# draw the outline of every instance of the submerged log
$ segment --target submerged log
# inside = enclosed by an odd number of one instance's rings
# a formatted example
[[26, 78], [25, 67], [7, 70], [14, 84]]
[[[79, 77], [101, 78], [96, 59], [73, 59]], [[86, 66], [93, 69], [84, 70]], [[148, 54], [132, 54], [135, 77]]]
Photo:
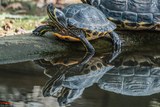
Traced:
[[[48, 56], [46, 55], [52, 55], [52, 57], [58, 57], [63, 54], [57, 54], [60, 53], [68, 53], [76, 51], [85, 52], [83, 45], [80, 43], [65, 42], [61, 40], [58, 40], [53, 37], [50, 36], [50, 34], [46, 34], [46, 36], [42, 37], [38, 37], [31, 34], [27, 34], [23, 35], [19, 35], [2, 37], [0, 39], [0, 64], [14, 63], [19, 62], [31, 60], [40, 59], [46, 57]], [[138, 46], [141, 44], [151, 44], [160, 43], [160, 37], [159, 32], [155, 32], [143, 31], [139, 32], [131, 31], [120, 31], [118, 33], [123, 40], [123, 46], [127, 46], [132, 47]], [[112, 44], [110, 40], [109, 41], [103, 38], [101, 39], [95, 40], [91, 42], [95, 48], [96, 50], [96, 52], [106, 52], [107, 50], [111, 50], [112, 46]]]

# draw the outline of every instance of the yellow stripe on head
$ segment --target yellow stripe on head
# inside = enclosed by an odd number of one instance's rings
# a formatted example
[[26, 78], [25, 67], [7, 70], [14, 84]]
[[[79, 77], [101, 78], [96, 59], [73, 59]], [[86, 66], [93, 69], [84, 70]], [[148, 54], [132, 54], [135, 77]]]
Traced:
[[47, 8], [47, 13], [49, 17], [52, 21], [56, 21], [57, 23], [55, 16], [56, 18], [55, 13], [56, 8], [52, 5], [54, 4], [49, 4]]
[[46, 33], [46, 29], [42, 30], [40, 32], [42, 35], [45, 31]]
[[47, 8], [47, 13], [49, 17], [55, 24], [58, 29], [64, 28], [61, 26], [60, 25], [56, 18], [56, 11], [57, 11], [55, 7], [54, 8], [53, 4], [49, 4]]

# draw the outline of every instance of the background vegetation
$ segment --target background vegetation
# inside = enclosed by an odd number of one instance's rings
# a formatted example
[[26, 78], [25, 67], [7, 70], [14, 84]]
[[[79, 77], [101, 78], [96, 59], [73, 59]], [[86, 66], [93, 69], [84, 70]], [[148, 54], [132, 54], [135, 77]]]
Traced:
[[68, 4], [77, 3], [81, 1], [79, 0], [0, 0], [0, 37], [13, 35], [18, 34], [22, 34], [31, 32], [34, 29], [40, 25], [45, 24], [48, 17], [47, 18], [46, 11], [46, 7], [48, 3], [52, 3], [56, 5], [55, 6], [59, 8], [63, 8], [63, 7]]

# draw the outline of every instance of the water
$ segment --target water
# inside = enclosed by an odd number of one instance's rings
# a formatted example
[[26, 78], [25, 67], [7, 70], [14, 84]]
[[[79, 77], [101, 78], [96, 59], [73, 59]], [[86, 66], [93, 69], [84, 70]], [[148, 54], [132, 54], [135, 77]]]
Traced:
[[[160, 47], [157, 45], [148, 46], [136, 47], [133, 48], [129, 47], [124, 47], [119, 55], [110, 63], [108, 62], [112, 57], [112, 52], [110, 51], [102, 53], [95, 54], [92, 58], [87, 64], [83, 65], [77, 65], [83, 58], [83, 53], [73, 53], [66, 56], [53, 58], [52, 56], [45, 59], [4, 65], [0, 65], [0, 100], [10, 102], [12, 106], [17, 107], [57, 107], [61, 106], [80, 107], [130, 107], [160, 107], [160, 54]], [[0, 101], [0, 107], [3, 105]], [[7, 107], [10, 105], [5, 105]]]

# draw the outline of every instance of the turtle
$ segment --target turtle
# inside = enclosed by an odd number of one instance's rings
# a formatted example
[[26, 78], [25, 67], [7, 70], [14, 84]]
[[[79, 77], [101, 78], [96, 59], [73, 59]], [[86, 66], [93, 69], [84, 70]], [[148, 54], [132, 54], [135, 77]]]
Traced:
[[101, 37], [110, 35], [110, 36], [113, 40], [114, 46], [117, 47], [116, 50], [121, 48], [121, 41], [119, 35], [115, 32], [113, 31], [116, 29], [116, 25], [112, 22], [106, 19], [105, 15], [99, 10], [93, 6], [88, 5], [88, 4], [79, 3], [77, 4], [72, 4], [66, 7], [62, 10], [61, 10], [57, 8], [52, 4], [48, 4], [47, 8], [47, 12], [50, 20], [48, 24], [40, 26], [33, 31], [33, 34], [39, 36], [43, 35], [44, 34], [49, 31], [53, 32], [53, 35], [61, 39], [68, 41], [81, 41], [86, 49], [87, 52], [90, 53], [95, 53], [95, 51], [94, 47], [90, 44], [89, 40], [93, 40], [98, 38]]
[[[136, 51], [133, 49], [132, 51], [128, 49], [129, 50], [125, 49], [121, 54], [122, 55], [117, 56], [116, 59], [109, 63], [110, 57], [112, 55], [104, 53], [100, 55], [94, 56], [85, 64], [81, 66], [80, 66], [68, 67], [72, 64], [75, 64], [76, 60], [80, 60], [77, 54], [75, 57], [67, 58], [68, 61], [63, 57], [58, 58], [57, 60], [53, 59], [46, 61], [48, 62], [42, 61], [40, 63], [41, 67], [42, 66], [46, 69], [47, 75], [47, 76], [51, 78], [48, 80], [44, 86], [43, 91], [43, 95], [46, 96], [53, 96], [57, 98], [60, 105], [64, 105], [72, 102], [80, 96], [84, 91], [84, 89], [89, 87], [93, 85], [94, 83], [97, 84], [100, 89], [117, 93], [120, 93], [124, 95], [137, 96], [145, 96], [160, 92], [160, 77], [160, 56], [159, 51], [156, 50], [156, 48], [152, 48], [153, 51], [143, 50]], [[65, 67], [67, 67], [71, 68], [69, 69]], [[59, 77], [63, 77], [64, 78], [59, 78]], [[67, 72], [63, 72], [66, 71], [67, 69]]]
[[[107, 71], [111, 70], [114, 66], [111, 65], [105, 62], [105, 60], [101, 57], [100, 59], [99, 56], [95, 56], [85, 64], [80, 66], [72, 66], [73, 62], [76, 62], [77, 58], [77, 56], [76, 59], [71, 58], [67, 60], [68, 64], [63, 57], [64, 63], [60, 60], [55, 61], [55, 59], [51, 59], [47, 61], [41, 60], [37, 60], [36, 63], [45, 68], [45, 74], [50, 78], [46, 83], [43, 88], [42, 93], [43, 91], [43, 96], [47, 97], [48, 96], [52, 96], [58, 98], [59, 105], [62, 106], [66, 105], [72, 102], [76, 99], [80, 97], [85, 89], [86, 88], [91, 86], [99, 80]], [[108, 55], [111, 56], [113, 55]], [[68, 72], [63, 72], [66, 71]]]
[[117, 65], [114, 68], [104, 74], [100, 80], [99, 78], [98, 85], [102, 90], [113, 92], [116, 93], [123, 95], [132, 96], [148, 96], [160, 92], [160, 59], [159, 52], [155, 52], [150, 53], [147, 51], [145, 52], [137, 52], [129, 53], [129, 55], [126, 51], [123, 56], [121, 56], [112, 62], [113, 65]]
[[122, 30], [151, 30], [160, 31], [160, 2], [156, 0], [80, 0], [84, 3], [89, 4], [96, 7], [104, 13], [109, 20], [117, 24], [118, 28]]

